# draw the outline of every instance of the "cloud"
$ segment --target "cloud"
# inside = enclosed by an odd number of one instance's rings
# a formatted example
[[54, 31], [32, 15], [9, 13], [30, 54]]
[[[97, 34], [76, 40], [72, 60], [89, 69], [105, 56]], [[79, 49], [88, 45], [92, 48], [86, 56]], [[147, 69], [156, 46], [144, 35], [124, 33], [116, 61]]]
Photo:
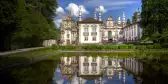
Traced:
[[57, 19], [54, 21], [58, 29], [60, 26], [61, 21], [62, 23], [62, 18], [58, 19]]
[[127, 6], [128, 5], [139, 3], [141, 3], [141, 0], [89, 0], [91, 1], [86, 1], [88, 2], [83, 4], [89, 7], [96, 7], [102, 5], [108, 9], [109, 10], [122, 9], [122, 8]]
[[[66, 8], [68, 11], [72, 13], [72, 15], [76, 16], [77, 18], [79, 10], [79, 6], [74, 3], [70, 3]], [[82, 14], [89, 14], [89, 13], [83, 5], [81, 5]]]
[[56, 84], [63, 84], [64, 80], [62, 79], [55, 81]]
[[56, 9], [56, 13], [59, 15], [61, 15], [65, 13], [63, 8], [61, 7], [59, 7]]
[[105, 6], [100, 6], [95, 10], [99, 11], [98, 8], [99, 8], [102, 13], [104, 13], [108, 11], [108, 10], [103, 7]]
[[62, 23], [62, 19], [65, 15], [65, 12], [63, 8], [62, 7], [58, 7], [56, 10], [56, 12], [57, 16], [56, 16], [54, 21], [58, 29], [60, 26], [61, 21]]

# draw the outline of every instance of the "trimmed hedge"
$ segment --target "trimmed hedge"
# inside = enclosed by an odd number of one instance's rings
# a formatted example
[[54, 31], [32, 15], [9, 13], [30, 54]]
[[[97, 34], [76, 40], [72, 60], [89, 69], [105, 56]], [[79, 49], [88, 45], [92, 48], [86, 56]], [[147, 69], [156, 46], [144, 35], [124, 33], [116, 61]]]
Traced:
[[69, 50], [80, 50], [78, 49], [87, 50], [109, 50], [124, 49], [137, 49], [141, 50], [150, 49], [161, 49], [162, 48], [159, 44], [149, 45], [136, 45], [136, 46], [132, 44], [120, 44], [116, 45], [118, 44], [114, 44], [100, 45], [95, 45], [91, 44], [93, 45], [89, 44], [91, 45], [76, 46], [70, 45], [64, 46], [60, 46], [54, 45], [50, 48], [54, 49]]

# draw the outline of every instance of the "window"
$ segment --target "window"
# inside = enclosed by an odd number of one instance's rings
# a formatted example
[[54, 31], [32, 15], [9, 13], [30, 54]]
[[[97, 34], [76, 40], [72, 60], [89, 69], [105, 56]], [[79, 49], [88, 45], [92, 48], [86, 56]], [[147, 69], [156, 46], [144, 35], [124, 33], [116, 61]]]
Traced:
[[92, 32], [96, 32], [96, 28], [92, 28]]
[[67, 34], [67, 38], [69, 38], [69, 34]]
[[84, 41], [88, 41], [88, 37], [84, 37]]
[[84, 32], [88, 32], [88, 28], [84, 28]]
[[72, 34], [73, 38], [75, 35], [73, 32]]
[[84, 62], [88, 62], [88, 58], [86, 56], [84, 59]]
[[90, 64], [85, 62], [88, 62], [88, 58], [86, 56], [84, 59], [85, 64], [84, 62], [83, 66], [84, 64], [84, 73], [87, 73], [88, 71], [89, 65]]
[[92, 62], [96, 62], [96, 58], [92, 58]]
[[92, 66], [92, 71], [96, 71], [96, 66]]
[[96, 37], [92, 37], [92, 41], [96, 41]]
[[88, 67], [90, 66], [84, 66], [84, 71], [87, 72], [88, 71]]

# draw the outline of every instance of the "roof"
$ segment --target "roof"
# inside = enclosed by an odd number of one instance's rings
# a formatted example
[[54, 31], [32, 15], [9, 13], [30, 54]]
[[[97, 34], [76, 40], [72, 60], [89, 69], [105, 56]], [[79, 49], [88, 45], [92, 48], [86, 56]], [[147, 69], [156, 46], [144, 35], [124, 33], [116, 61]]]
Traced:
[[94, 18], [89, 17], [81, 21], [78, 21], [78, 23], [103, 23], [103, 21], [99, 21], [94, 19]]
[[124, 27], [123, 28], [123, 29], [129, 27], [138, 23], [140, 23], [140, 21], [136, 22], [132, 22], [134, 23], [127, 25]]

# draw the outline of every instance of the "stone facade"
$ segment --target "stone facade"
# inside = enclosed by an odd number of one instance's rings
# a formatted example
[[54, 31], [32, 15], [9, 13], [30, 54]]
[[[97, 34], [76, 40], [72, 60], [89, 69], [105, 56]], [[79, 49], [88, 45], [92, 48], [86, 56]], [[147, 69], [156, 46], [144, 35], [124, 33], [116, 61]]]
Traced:
[[118, 18], [118, 22], [116, 23], [114, 22], [111, 16], [109, 16], [106, 21], [106, 24], [103, 30], [103, 40], [106, 41], [112, 40], [113, 41], [118, 41], [118, 40], [121, 36], [121, 34], [120, 33], [124, 25], [121, 24], [120, 17]]
[[119, 15], [118, 19], [115, 22], [112, 17], [113, 16], [108, 16], [108, 17], [105, 23], [104, 22], [102, 18], [102, 14], [100, 10], [99, 13], [98, 19], [97, 20], [96, 13], [95, 11], [94, 14], [94, 18], [88, 17], [84, 19], [82, 19], [82, 11], [79, 11], [79, 16], [78, 21], [75, 21], [70, 13], [66, 18], [65, 16], [61, 24], [61, 39], [62, 45], [73, 44], [101, 44], [104, 42], [116, 42], [131, 41], [135, 41], [141, 38], [142, 36], [142, 28], [141, 28], [139, 23], [140, 19], [140, 13], [138, 10], [138, 18], [137, 22], [135, 22], [129, 25], [126, 25], [125, 11], [124, 13], [123, 11], [122, 17], [122, 21]]
[[61, 38], [60, 36], [62, 44], [63, 45], [72, 44], [76, 44], [77, 42], [77, 27], [75, 22], [71, 14], [67, 15], [69, 16], [64, 17], [64, 18], [61, 24]]

